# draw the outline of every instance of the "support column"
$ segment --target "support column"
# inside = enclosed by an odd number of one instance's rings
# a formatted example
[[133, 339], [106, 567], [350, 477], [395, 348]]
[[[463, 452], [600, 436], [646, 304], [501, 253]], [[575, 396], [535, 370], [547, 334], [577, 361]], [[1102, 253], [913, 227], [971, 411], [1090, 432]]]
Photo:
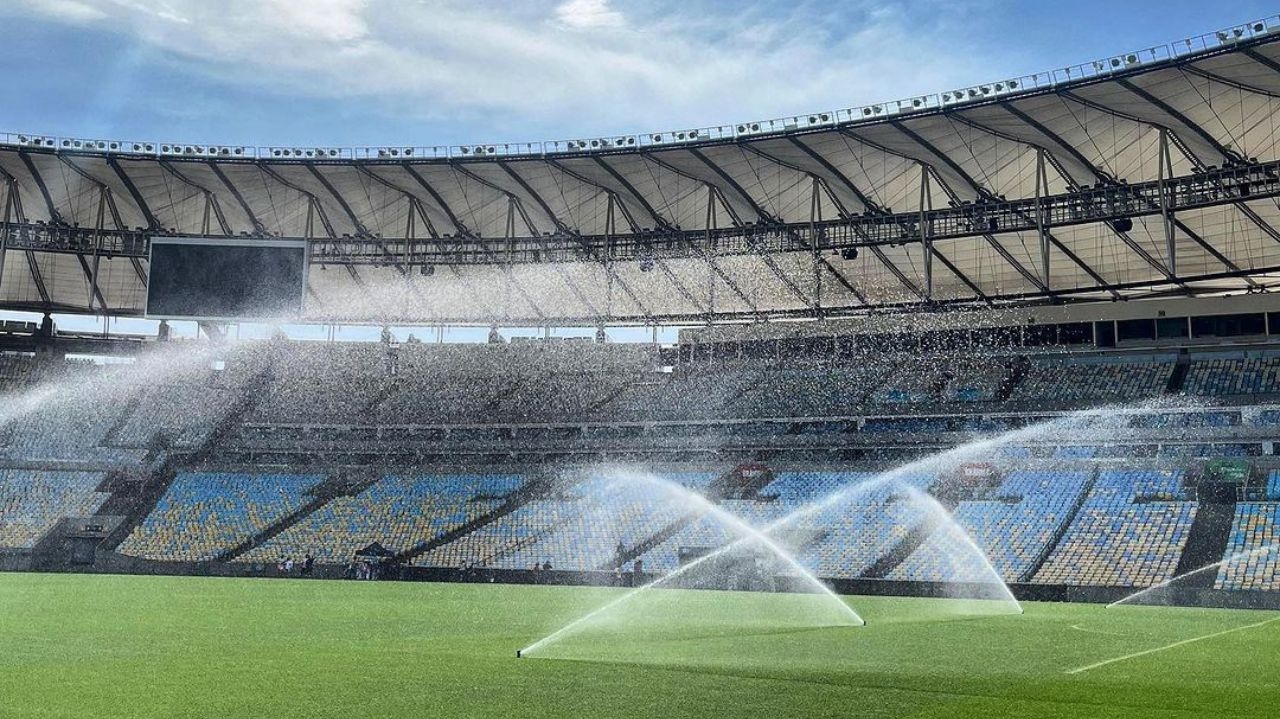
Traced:
[[923, 261], [925, 285], [924, 289], [925, 301], [931, 303], [933, 294], [933, 285], [931, 233], [928, 223], [928, 213], [932, 209], [931, 193], [928, 167], [923, 163], [919, 163], [921, 181], [919, 203], [918, 228], [923, 254]]
[[814, 283], [813, 306], [816, 315], [821, 316], [822, 304], [822, 273], [817, 223], [822, 222], [822, 206], [820, 194], [821, 186], [818, 179], [815, 175], [812, 180], [811, 208], [809, 234], [812, 253], [812, 267]]
[[1048, 183], [1044, 148], [1037, 148], [1037, 162], [1035, 192], [1035, 210], [1040, 249], [1041, 271], [1041, 277], [1046, 287], [1052, 287], [1050, 276], [1050, 248], [1049, 233], [1042, 201], [1044, 197], [1048, 192]]
[[1172, 210], [1171, 188], [1168, 183], [1172, 175], [1172, 164], [1169, 147], [1168, 130], [1162, 127], [1159, 134], [1158, 185], [1158, 191], [1161, 214], [1167, 249], [1168, 267], [1171, 275], [1176, 277], [1178, 273], [1177, 265], [1174, 218]]
[[2, 285], [10, 230], [10, 224], [13, 217], [13, 203], [16, 190], [16, 183], [11, 179], [6, 182], [6, 193], [3, 214], [3, 224], [0, 228], [0, 285]]

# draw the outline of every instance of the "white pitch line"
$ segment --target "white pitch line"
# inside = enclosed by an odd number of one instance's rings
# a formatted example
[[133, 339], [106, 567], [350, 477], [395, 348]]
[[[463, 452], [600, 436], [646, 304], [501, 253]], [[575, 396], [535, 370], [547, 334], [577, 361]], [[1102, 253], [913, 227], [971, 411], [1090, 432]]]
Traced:
[[1280, 621], [1280, 615], [1261, 622], [1229, 629], [1205, 635], [1179, 641], [1163, 646], [1109, 659], [1085, 666], [1067, 670], [1065, 674], [1077, 674], [1111, 664], [1132, 659], [1167, 650], [1232, 633], [1259, 627], [1275, 622]]

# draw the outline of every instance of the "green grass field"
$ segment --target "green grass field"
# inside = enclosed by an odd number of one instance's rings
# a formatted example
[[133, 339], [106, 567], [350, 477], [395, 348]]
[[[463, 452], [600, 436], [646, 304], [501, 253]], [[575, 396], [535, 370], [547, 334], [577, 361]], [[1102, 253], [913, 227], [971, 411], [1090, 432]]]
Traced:
[[[0, 574], [0, 717], [470, 717], [944, 717], [1259, 717], [1280, 713], [1280, 622], [1277, 613], [1170, 608], [1029, 604], [1024, 614], [964, 618], [946, 601], [852, 597], [847, 599], [869, 622], [867, 627], [806, 628], [794, 622], [797, 597], [667, 590], [650, 611], [595, 627], [532, 658], [516, 659], [513, 653], [622, 591], [591, 588], [18, 574]], [[1168, 648], [1071, 674], [1067, 671], [1163, 646]]]

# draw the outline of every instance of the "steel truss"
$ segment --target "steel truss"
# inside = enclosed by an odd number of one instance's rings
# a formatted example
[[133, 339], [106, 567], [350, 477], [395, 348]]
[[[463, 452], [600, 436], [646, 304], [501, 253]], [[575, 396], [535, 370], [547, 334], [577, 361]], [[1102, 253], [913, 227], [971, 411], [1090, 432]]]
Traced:
[[[564, 234], [488, 237], [467, 233], [447, 239], [416, 237], [344, 238], [304, 237], [311, 245], [312, 263], [336, 265], [492, 265], [497, 264], [622, 261], [795, 252], [837, 252], [848, 249], [917, 244], [1020, 232], [1040, 233], [1056, 228], [1167, 214], [1280, 196], [1280, 161], [1261, 163], [1240, 163], [1187, 175], [1134, 184], [1111, 184], [1013, 201], [983, 200], [955, 203], [948, 207], [892, 214], [869, 212], [859, 215], [791, 223], [747, 223], [722, 228], [679, 230], [670, 227], [600, 235]], [[68, 226], [58, 223], [26, 222], [12, 216], [1, 224], [10, 249], [91, 254], [95, 248], [101, 256], [146, 258], [153, 231]]]

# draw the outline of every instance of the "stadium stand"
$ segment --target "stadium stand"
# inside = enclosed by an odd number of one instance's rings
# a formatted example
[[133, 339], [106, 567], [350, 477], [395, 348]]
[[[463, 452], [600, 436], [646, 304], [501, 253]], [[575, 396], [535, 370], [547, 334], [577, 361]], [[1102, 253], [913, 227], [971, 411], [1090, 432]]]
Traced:
[[147, 519], [118, 547], [121, 553], [148, 559], [172, 561], [208, 561], [253, 536], [285, 515], [298, 509], [305, 503], [305, 492], [324, 479], [318, 475], [227, 473], [185, 473], [176, 477]]
[[94, 514], [109, 495], [95, 491], [105, 477], [102, 473], [8, 469], [0, 469], [0, 547], [25, 548], [30, 547], [62, 518], [72, 516], [82, 517]]
[[[1088, 473], [1080, 471], [1014, 471], [986, 498], [961, 501], [953, 514], [954, 518], [986, 555], [997, 572], [1006, 582], [1019, 581], [1034, 568], [1071, 514], [1087, 485]], [[936, 531], [890, 574], [890, 578], [917, 581], [978, 581], [987, 577], [980, 558], [955, 546], [956, 539], [944, 531]]]
[[1229, 541], [1223, 559], [1227, 560], [1219, 567], [1214, 586], [1219, 589], [1280, 590], [1280, 502], [1242, 502], [1237, 504]]
[[1076, 517], [1058, 545], [1035, 575], [1035, 583], [1147, 587], [1170, 578], [1174, 573], [1196, 514], [1197, 503], [1183, 499], [1181, 470], [1106, 470], [1101, 472]]
[[1171, 357], [1138, 361], [1121, 358], [1094, 357], [1066, 358], [1037, 358], [1032, 360], [1023, 379], [1012, 391], [1008, 399], [1012, 402], [1062, 403], [1070, 405], [1083, 402], [1096, 403], [1123, 403], [1156, 397], [1163, 392], [1174, 369], [1175, 359]]
[[[450, 567], [471, 566], [508, 569], [529, 569], [535, 564], [550, 563], [553, 568], [583, 571], [603, 569], [617, 558], [617, 545], [631, 549], [654, 533], [694, 510], [687, 497], [662, 485], [623, 475], [594, 473], [561, 488], [552, 495], [530, 501], [511, 513], [451, 543], [428, 552], [416, 562], [421, 566]], [[714, 475], [694, 472], [662, 474], [661, 479], [696, 491], [705, 487]]]
[[913, 500], [907, 488], [924, 492], [937, 479], [933, 474], [918, 472], [895, 478], [894, 482], [882, 485], [866, 484], [876, 479], [874, 474], [850, 473], [842, 484], [849, 487], [843, 496], [817, 512], [800, 520], [797, 524], [803, 536], [813, 536], [813, 541], [803, 547], [799, 554], [801, 562], [820, 576], [843, 578], [855, 578], [863, 575], [881, 558], [888, 554], [920, 526], [930, 513], [930, 507]]
[[1195, 359], [1191, 363], [1183, 388], [1185, 394], [1196, 396], [1227, 396], [1273, 394], [1280, 392], [1280, 356], [1267, 356], [1259, 358], [1213, 358]]
[[358, 550], [376, 541], [394, 552], [407, 551], [494, 509], [522, 484], [522, 477], [509, 475], [458, 474], [417, 476], [390, 475], [382, 478], [353, 496], [337, 496], [297, 524], [236, 559], [245, 562], [274, 562], [283, 557], [297, 558], [309, 553], [320, 563], [346, 564]]

